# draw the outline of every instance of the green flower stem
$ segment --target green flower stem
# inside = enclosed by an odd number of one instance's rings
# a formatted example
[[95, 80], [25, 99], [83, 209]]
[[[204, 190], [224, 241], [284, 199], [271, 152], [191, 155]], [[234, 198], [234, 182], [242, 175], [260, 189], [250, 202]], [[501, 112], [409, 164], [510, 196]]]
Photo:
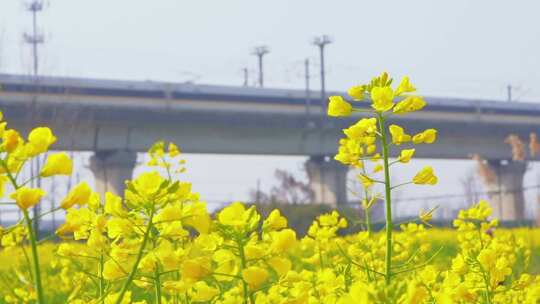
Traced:
[[[26, 209], [22, 209], [24, 217], [26, 223], [31, 244], [32, 254], [33, 258], [34, 276], [34, 282], [37, 294], [37, 304], [45, 304], [44, 296], [41, 279], [41, 275], [37, 245], [37, 237], [33, 228], [32, 221]], [[0, 164], [6, 172], [7, 176], [15, 190], [19, 189], [19, 186], [16, 180], [13, 176], [7, 165], [6, 160], [1, 159]]]
[[35, 285], [37, 293], [37, 304], [45, 304], [43, 290], [42, 286], [41, 275], [39, 260], [37, 245], [36, 237], [33, 225], [27, 210], [26, 209], [22, 209], [25, 220], [27, 227], [31, 245], [33, 261], [34, 273]]
[[[372, 231], [371, 212], [371, 206], [364, 208], [365, 218], [365, 222], [368, 234], [368, 236], [371, 236], [372, 235]], [[369, 193], [367, 188], [366, 187], [362, 187], [364, 188], [364, 200], [366, 200], [366, 202], [369, 202]], [[365, 167], [365, 162], [362, 167], [362, 168], [364, 175], [368, 175], [367, 174]]]
[[[178, 282], [180, 279], [180, 274], [179, 270], [175, 270], [173, 271], [174, 275], [174, 277]], [[178, 304], [180, 301], [179, 293], [175, 293], [174, 298], [174, 304]], [[174, 244], [174, 250], [176, 251], [178, 249], [178, 245], [176, 241]], [[182, 247], [183, 249], [183, 246]]]
[[385, 183], [385, 204], [386, 226], [386, 244], [385, 267], [385, 276], [386, 284], [390, 284], [392, 275], [391, 271], [392, 255], [392, 233], [393, 229], [392, 218], [391, 193], [390, 177], [389, 166], [389, 149], [387, 139], [387, 135], [384, 118], [382, 114], [378, 113], [377, 116], [379, 124], [379, 128], [381, 133], [380, 138], [381, 146], [383, 154], [384, 171]]
[[143, 256], [144, 250], [148, 241], [152, 227], [153, 223], [153, 219], [155, 212], [155, 207], [153, 207], [151, 211], [150, 215], [144, 236], [142, 243], [140, 248], [134, 265], [131, 271], [128, 276], [115, 303], [117, 304], [121, 304], [123, 298], [135, 276], [139, 264]]
[[370, 212], [371, 212], [370, 208], [366, 208], [365, 210], [364, 208], [365, 217], [365, 221], [367, 229], [368, 235], [369, 236], [373, 235], [372, 234], [372, 229], [371, 216]]
[[156, 266], [155, 274], [154, 278], [155, 292], [156, 303], [159, 304], [161, 304], [162, 303], [161, 298], [161, 286], [159, 268], [157, 264]]
[[[245, 255], [244, 247], [244, 243], [240, 240], [238, 241], [237, 242], [239, 251], [239, 255], [241, 260], [241, 266], [242, 270], [246, 269], [247, 267], [247, 263]], [[249, 303], [253, 304], [255, 303], [254, 299], [253, 294], [248, 292], [248, 287], [246, 282], [245, 282], [242, 277], [243, 286], [244, 298], [244, 302], [245, 304]]]
[[101, 303], [104, 303], [104, 293], [105, 283], [103, 275], [104, 261], [104, 256], [102, 252], [103, 251], [100, 251], [100, 255], [98, 267], [99, 285], [99, 297], [97, 298], [101, 299]]

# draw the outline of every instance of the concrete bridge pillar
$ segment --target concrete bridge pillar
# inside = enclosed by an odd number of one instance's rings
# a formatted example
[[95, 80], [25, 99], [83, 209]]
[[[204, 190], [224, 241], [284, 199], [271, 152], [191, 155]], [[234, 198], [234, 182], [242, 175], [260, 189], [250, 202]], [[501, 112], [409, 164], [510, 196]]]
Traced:
[[346, 186], [348, 167], [345, 166], [332, 159], [327, 159], [322, 156], [313, 156], [308, 159], [305, 165], [309, 180], [309, 184], [314, 194], [314, 202], [317, 203], [329, 204], [335, 206], [347, 203], [347, 188]]
[[525, 218], [524, 209], [525, 206], [523, 188], [523, 180], [527, 167], [527, 161], [512, 161], [488, 160], [486, 164], [491, 174], [491, 178], [485, 178], [490, 203], [493, 208], [493, 216], [501, 220], [521, 220]]
[[123, 195], [126, 180], [131, 179], [136, 162], [137, 157], [137, 153], [133, 152], [113, 150], [109, 150], [105, 151], [96, 151], [94, 155], [90, 157], [90, 168], [94, 175], [96, 184], [96, 190], [103, 195], [105, 192], [109, 191], [118, 195]]

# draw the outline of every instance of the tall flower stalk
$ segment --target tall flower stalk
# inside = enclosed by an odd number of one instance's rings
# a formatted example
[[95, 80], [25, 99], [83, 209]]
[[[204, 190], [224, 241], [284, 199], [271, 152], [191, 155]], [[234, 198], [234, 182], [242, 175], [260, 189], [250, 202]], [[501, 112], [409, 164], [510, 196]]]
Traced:
[[390, 177], [389, 154], [389, 148], [384, 118], [382, 114], [378, 114], [378, 119], [380, 131], [380, 144], [382, 148], [384, 179], [385, 202], [386, 240], [385, 272], [385, 278], [388, 285], [391, 281], [392, 273], [392, 253], [393, 243], [392, 234], [393, 230], [392, 215], [391, 182]]
[[[392, 283], [393, 269], [392, 261], [393, 249], [393, 232], [394, 226], [392, 216], [392, 190], [397, 187], [392, 187], [390, 177], [390, 166], [397, 163], [409, 163], [416, 149], [402, 149], [396, 161], [391, 162], [390, 145], [433, 143], [436, 137], [436, 130], [429, 129], [412, 136], [406, 133], [402, 127], [393, 124], [387, 127], [387, 120], [393, 115], [402, 115], [407, 113], [421, 110], [426, 104], [422, 98], [413, 94], [416, 90], [410, 83], [408, 77], [404, 77], [396, 89], [391, 87], [392, 80], [386, 72], [377, 77], [373, 78], [370, 83], [352, 87], [348, 92], [354, 102], [370, 101], [370, 107], [363, 106], [359, 103], [352, 104], [341, 96], [331, 96], [328, 111], [328, 116], [345, 117], [357, 112], [361, 112], [369, 117], [359, 120], [348, 128], [343, 130], [346, 137], [340, 140], [339, 153], [335, 156], [336, 160], [355, 169], [361, 169], [357, 179], [362, 183], [366, 194], [365, 201], [366, 222], [368, 229], [368, 234], [371, 235], [370, 219], [367, 214], [378, 195], [373, 193], [373, 186], [378, 183], [383, 185], [385, 212], [385, 263], [384, 276], [387, 284]], [[434, 184], [438, 181], [430, 167], [426, 167], [415, 176], [411, 181], [397, 186], [403, 186], [410, 183], [421, 184]], [[373, 161], [376, 166], [370, 171], [366, 168], [367, 160]], [[372, 193], [372, 199], [367, 198], [367, 193]], [[377, 176], [382, 171], [383, 177]]]
[[[3, 192], [4, 183], [8, 180], [14, 190], [10, 196], [23, 214], [23, 220], [26, 227], [26, 235], [30, 243], [32, 258], [31, 266], [33, 283], [36, 293], [37, 303], [41, 304], [45, 303], [45, 294], [42, 282], [42, 274], [39, 261], [38, 242], [38, 227], [34, 224], [41, 215], [35, 213], [33, 219], [30, 215], [28, 209], [33, 207], [40, 203], [41, 199], [47, 193], [39, 188], [30, 188], [25, 185], [38, 178], [59, 175], [71, 175], [73, 165], [71, 159], [64, 153], [49, 154], [45, 163], [38, 176], [31, 176], [28, 180], [20, 182], [17, 180], [20, 172], [26, 164], [46, 153], [51, 145], [57, 140], [50, 129], [46, 127], [39, 127], [32, 130], [28, 136], [28, 141], [25, 141], [16, 130], [12, 129], [5, 130], [7, 123], [0, 122], [0, 132], [2, 139], [0, 146], [0, 164], [1, 170], [0, 179], [2, 182], [0, 186], [0, 192]], [[3, 117], [0, 111], [0, 120]]]

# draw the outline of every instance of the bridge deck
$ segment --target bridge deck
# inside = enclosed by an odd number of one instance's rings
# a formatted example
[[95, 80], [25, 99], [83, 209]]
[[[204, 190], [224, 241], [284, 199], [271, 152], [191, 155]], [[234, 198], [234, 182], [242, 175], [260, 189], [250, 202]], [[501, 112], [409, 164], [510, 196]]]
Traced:
[[[342, 129], [351, 123], [353, 119], [321, 119], [319, 92], [312, 92], [311, 106], [307, 107], [306, 93], [302, 90], [294, 90], [236, 87], [144, 81], [129, 81], [52, 77], [41, 77], [36, 81], [28, 76], [0, 74], [0, 107], [11, 124], [25, 131], [38, 124], [50, 124], [59, 135], [58, 149], [87, 150], [124, 150], [145, 151], [155, 140], [164, 139], [177, 142], [186, 152], [199, 153], [280, 154], [293, 155], [333, 155], [336, 150], [336, 144]], [[423, 112], [405, 116], [395, 116], [394, 121], [404, 123], [411, 133], [430, 127], [439, 129], [441, 139], [438, 145], [427, 146], [418, 150], [418, 156], [433, 158], [468, 158], [474, 152], [489, 158], [509, 158], [509, 149], [503, 142], [507, 134], [514, 133], [526, 139], [531, 131], [540, 133], [540, 104], [528, 103], [513, 103], [485, 100], [427, 97], [428, 105]]]

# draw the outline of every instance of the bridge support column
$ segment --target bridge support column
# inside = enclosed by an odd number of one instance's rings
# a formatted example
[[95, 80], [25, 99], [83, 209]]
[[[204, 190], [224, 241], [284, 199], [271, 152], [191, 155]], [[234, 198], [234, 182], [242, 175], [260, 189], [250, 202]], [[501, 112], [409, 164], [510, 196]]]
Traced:
[[527, 162], [523, 161], [510, 161], [488, 160], [486, 164], [491, 176], [485, 178], [490, 203], [493, 208], [493, 217], [503, 220], [520, 220], [524, 219], [524, 208], [525, 206], [523, 188], [523, 180], [527, 166]]
[[319, 156], [313, 156], [308, 159], [305, 165], [309, 180], [309, 184], [314, 194], [314, 202], [319, 203], [328, 204], [334, 206], [347, 203], [347, 194], [346, 181], [348, 168], [345, 166], [332, 159], [326, 160], [325, 157]]
[[133, 170], [136, 163], [137, 153], [135, 152], [109, 150], [107, 151], [96, 151], [94, 155], [90, 157], [90, 168], [93, 173], [95, 178], [96, 190], [103, 195], [108, 191], [118, 195], [123, 195], [126, 180], [132, 178]]

